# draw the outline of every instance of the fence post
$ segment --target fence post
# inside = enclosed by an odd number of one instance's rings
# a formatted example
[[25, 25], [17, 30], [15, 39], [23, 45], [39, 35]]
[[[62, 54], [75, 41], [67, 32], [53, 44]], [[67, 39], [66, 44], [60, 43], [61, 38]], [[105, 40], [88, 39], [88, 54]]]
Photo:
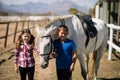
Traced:
[[30, 23], [29, 25], [30, 21], [29, 19], [28, 22], [28, 30], [30, 27]]
[[22, 30], [24, 30], [24, 29], [25, 24], [23, 20], [22, 22]]
[[112, 28], [110, 28], [110, 34], [109, 47], [109, 51], [108, 60], [111, 60], [112, 56], [112, 48], [113, 36], [113, 32], [114, 32]]
[[13, 42], [15, 42], [17, 30], [18, 25], [18, 21], [17, 20], [16, 25], [14, 34], [14, 38]]
[[8, 32], [9, 28], [9, 23], [8, 21], [7, 26], [5, 38], [5, 42], [4, 47], [6, 47], [7, 43]]

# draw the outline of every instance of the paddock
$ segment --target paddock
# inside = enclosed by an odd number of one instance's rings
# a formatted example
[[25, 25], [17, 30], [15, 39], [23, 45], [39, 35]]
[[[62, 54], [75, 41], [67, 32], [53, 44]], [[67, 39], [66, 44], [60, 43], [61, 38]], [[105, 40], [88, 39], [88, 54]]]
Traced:
[[[1, 25], [0, 28], [0, 46], [1, 44], [0, 49], [0, 80], [16, 80], [20, 78], [19, 76], [20, 75], [14, 72], [13, 54], [14, 49], [12, 49], [13, 47], [13, 45], [15, 41], [15, 35], [12, 36], [13, 33], [15, 33], [15, 28], [18, 24], [15, 22], [11, 23], [8, 23], [12, 26], [8, 28], [14, 31], [11, 31], [7, 32], [2, 30], [5, 30], [1, 28]], [[111, 61], [108, 61], [108, 51], [105, 51], [105, 52], [102, 59], [101, 58], [100, 67], [98, 73], [98, 78], [101, 80], [120, 80], [120, 53], [111, 53], [112, 57]], [[46, 69], [41, 69], [41, 68], [39, 64], [39, 56], [36, 55], [38, 54], [34, 54], [35, 58], [36, 64], [35, 80], [56, 80], [55, 64], [54, 63], [55, 60], [54, 59], [50, 60], [50, 64], [48, 68]], [[77, 60], [77, 63], [75, 67], [75, 71], [73, 73], [73, 80], [81, 80], [82, 78], [82, 76], [80, 74], [80, 70], [79, 65]], [[24, 29], [24, 28], [28, 28], [28, 26], [29, 24], [29, 28], [31, 28], [38, 22], [36, 22], [32, 24], [31, 23], [33, 22], [27, 23], [29, 22], [24, 22], [16, 21], [19, 22], [20, 22], [18, 28]], [[35, 31], [34, 33], [34, 29], [34, 28], [30, 30], [32, 30], [34, 35], [36, 35]], [[10, 37], [6, 39], [8, 40], [6, 40], [5, 36], [8, 36]], [[42, 23], [38, 25], [46, 24], [45, 23], [45, 22]], [[36, 21], [39, 19], [35, 19], [32, 21]], [[22, 26], [27, 26], [27, 27], [22, 28]], [[8, 25], [9, 24], [5, 24], [4, 26]], [[3, 38], [2, 40], [1, 42], [1, 38]], [[6, 35], [4, 36], [3, 33], [4, 34]], [[19, 29], [18, 32], [19, 34]], [[4, 23], [3, 21], [2, 23]], [[8, 41], [6, 42], [4, 41]], [[17, 35], [16, 36], [17, 38]]]

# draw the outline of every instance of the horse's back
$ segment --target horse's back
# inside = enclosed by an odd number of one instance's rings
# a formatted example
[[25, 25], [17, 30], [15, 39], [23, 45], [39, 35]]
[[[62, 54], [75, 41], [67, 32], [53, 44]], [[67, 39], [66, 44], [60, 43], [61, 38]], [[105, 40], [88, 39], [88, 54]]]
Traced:
[[108, 36], [106, 36], [108, 33], [108, 28], [105, 23], [105, 22], [99, 19], [92, 18], [94, 25], [97, 30], [97, 33], [96, 37], [92, 38], [90, 38], [88, 45], [86, 48], [86, 51], [84, 52], [88, 53], [98, 49], [103, 43], [105, 40], [103, 39], [108, 39], [106, 37]]

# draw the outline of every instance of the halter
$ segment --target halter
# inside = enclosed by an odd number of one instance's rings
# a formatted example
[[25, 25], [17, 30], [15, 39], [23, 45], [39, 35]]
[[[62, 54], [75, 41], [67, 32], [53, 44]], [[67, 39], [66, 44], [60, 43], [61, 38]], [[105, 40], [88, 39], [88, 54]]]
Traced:
[[45, 54], [40, 54], [41, 56], [48, 55], [52, 52], [53, 49], [54, 51], [53, 41], [51, 35], [45, 35], [47, 36], [43, 36], [40, 38], [50, 37], [51, 47], [50, 48], [50, 52], [49, 52]]

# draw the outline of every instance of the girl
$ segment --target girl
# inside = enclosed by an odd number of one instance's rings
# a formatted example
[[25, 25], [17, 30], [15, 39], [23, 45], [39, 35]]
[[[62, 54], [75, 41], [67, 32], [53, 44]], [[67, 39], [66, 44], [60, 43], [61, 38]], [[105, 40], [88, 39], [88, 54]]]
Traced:
[[56, 66], [57, 70], [56, 68], [57, 72], [57, 76], [58, 80], [71, 80], [72, 78], [71, 79], [72, 73], [72, 72], [74, 69], [74, 68], [76, 61], [77, 55], [76, 50], [76, 46], [73, 41], [67, 38], [68, 32], [68, 27], [64, 25], [61, 25], [58, 30], [58, 34], [59, 38], [54, 41], [54, 47], [56, 51], [57, 54], [54, 53], [56, 52], [52, 52], [53, 57], [56, 57]]
[[15, 45], [15, 49], [16, 49], [14, 53], [14, 58], [15, 56], [14, 60], [15, 66], [15, 71], [18, 72], [18, 68], [19, 69], [21, 80], [26, 80], [26, 76], [28, 73], [28, 80], [33, 80], [34, 78], [35, 65], [35, 61], [33, 55], [33, 50], [37, 51], [39, 54], [39, 52], [36, 48], [35, 50], [34, 44], [35, 46], [34, 39], [35, 39], [33, 35], [31, 33], [29, 29], [24, 29], [26, 30], [23, 30], [19, 36], [17, 41]]

